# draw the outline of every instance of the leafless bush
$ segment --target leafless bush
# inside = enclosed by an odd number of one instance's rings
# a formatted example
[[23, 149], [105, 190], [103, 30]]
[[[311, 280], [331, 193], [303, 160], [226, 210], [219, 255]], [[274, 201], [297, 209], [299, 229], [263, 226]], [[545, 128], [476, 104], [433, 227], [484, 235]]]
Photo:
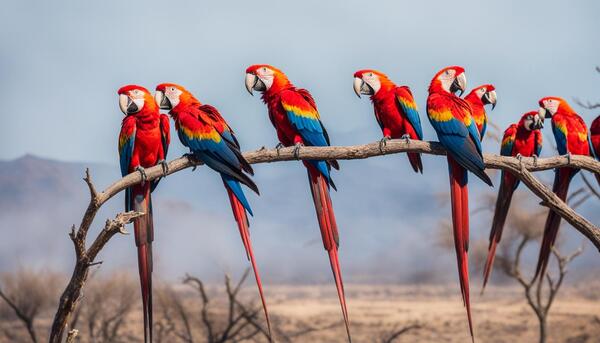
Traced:
[[79, 330], [78, 335], [82, 342], [108, 343], [109, 342], [128, 342], [129, 340], [122, 336], [125, 320], [133, 308], [138, 298], [136, 281], [126, 274], [116, 273], [106, 277], [94, 277], [84, 295], [79, 308], [74, 315], [70, 326]]
[[[3, 324], [1, 328], [4, 335], [11, 341], [26, 341], [28, 336], [30, 341], [34, 342], [38, 342], [36, 319], [41, 315], [44, 310], [47, 310], [55, 305], [55, 299], [58, 292], [60, 279], [58, 274], [45, 272], [43, 273], [27, 269], [18, 269], [17, 271], [3, 274], [0, 278], [0, 297], [6, 306], [0, 306], [0, 319]], [[18, 331], [18, 326], [14, 325], [15, 321], [19, 321], [24, 327], [27, 333], [24, 337]]]

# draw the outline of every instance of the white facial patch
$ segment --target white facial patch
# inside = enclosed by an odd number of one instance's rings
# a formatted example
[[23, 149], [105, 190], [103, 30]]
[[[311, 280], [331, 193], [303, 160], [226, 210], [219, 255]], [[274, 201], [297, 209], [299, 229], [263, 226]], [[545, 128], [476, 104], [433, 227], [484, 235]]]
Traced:
[[258, 69], [257, 68], [256, 73], [257, 77], [262, 81], [265, 86], [266, 90], [269, 90], [273, 83], [274, 77], [274, 71], [266, 67], [262, 67]]
[[545, 108], [549, 111], [551, 115], [557, 114], [555, 113], [557, 112], [559, 105], [559, 101], [558, 101], [554, 99], [545, 99], [543, 103]]
[[484, 87], [480, 88], [476, 91], [477, 96], [481, 99], [486, 92], [486, 88]]
[[183, 92], [177, 88], [172, 86], [166, 87], [164, 95], [168, 98], [168, 99], [171, 104], [171, 108], [172, 108], [176, 107], [179, 103], [180, 101], [179, 97]]
[[362, 78], [364, 82], [368, 84], [372, 89], [374, 94], [377, 94], [381, 87], [381, 83], [378, 76], [373, 73], [369, 72], [364, 74]]
[[442, 83], [442, 87], [445, 91], [450, 92], [450, 89], [454, 81], [456, 72], [454, 69], [448, 69], [438, 76], [438, 80]]

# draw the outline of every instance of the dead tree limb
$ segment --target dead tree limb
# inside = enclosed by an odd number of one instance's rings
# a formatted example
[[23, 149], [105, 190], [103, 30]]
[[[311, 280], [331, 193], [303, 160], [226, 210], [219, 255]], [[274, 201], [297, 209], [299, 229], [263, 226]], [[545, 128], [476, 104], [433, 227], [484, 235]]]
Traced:
[[[534, 177], [532, 172], [552, 169], [560, 167], [571, 167], [583, 169], [600, 175], [600, 162], [590, 157], [578, 155], [540, 158], [536, 161], [532, 158], [524, 158], [520, 160], [516, 158], [484, 153], [484, 161], [487, 168], [504, 170], [512, 173], [519, 179], [536, 195], [541, 199], [541, 204], [553, 210], [589, 239], [600, 252], [600, 229], [572, 209], [553, 193], [550, 188], [546, 186]], [[377, 156], [406, 152], [413, 152], [436, 155], [445, 155], [446, 151], [441, 144], [434, 142], [411, 140], [407, 142], [403, 140], [390, 140], [381, 150], [378, 142], [363, 145], [322, 147], [302, 147], [296, 157], [293, 147], [278, 149], [268, 149], [262, 148], [258, 150], [244, 153], [244, 157], [252, 164], [277, 162], [283, 161], [319, 159], [328, 160], [334, 159], [339, 160], [364, 159]], [[137, 173], [132, 173], [115, 182], [102, 192], [96, 194], [96, 200], [100, 205], [126, 188], [141, 182], [141, 176]], [[187, 157], [182, 157], [169, 162], [169, 174], [200, 164], [192, 160]], [[164, 175], [161, 165], [146, 169], [148, 181], [154, 180]]]
[[107, 220], [103, 229], [94, 240], [89, 247], [86, 246], [87, 234], [97, 212], [106, 200], [102, 198], [102, 193], [97, 192], [91, 178], [89, 170], [86, 170], [86, 175], [84, 180], [88, 186], [90, 193], [90, 201], [78, 230], [73, 226], [69, 235], [74, 245], [76, 256], [76, 263], [70, 280], [60, 299], [58, 308], [54, 318], [51, 330], [49, 342], [54, 343], [61, 343], [64, 332], [70, 317], [77, 305], [81, 297], [82, 290], [87, 280], [90, 266], [94, 264], [95, 258], [109, 240], [117, 233], [126, 233], [124, 225], [129, 223], [134, 219], [144, 214], [137, 212], [120, 213], [113, 219]]
[[[90, 264], [94, 262], [95, 257], [113, 235], [119, 232], [123, 233], [123, 226], [142, 213], [130, 213], [120, 214], [113, 220], [107, 221], [105, 227], [88, 249], [85, 244], [88, 231], [98, 210], [104, 203], [123, 190], [142, 181], [139, 173], [132, 173], [115, 182], [100, 193], [94, 187], [88, 169], [85, 179], [90, 192], [90, 202], [78, 229], [72, 227], [71, 238], [75, 247], [77, 262], [70, 281], [62, 296], [52, 327], [50, 339], [50, 343], [60, 343], [69, 317], [76, 307], [83, 286], [86, 280]], [[542, 200], [542, 205], [547, 206], [558, 214], [584, 235], [600, 250], [600, 229], [577, 213], [555, 195], [552, 191], [533, 176], [532, 172], [567, 166], [586, 170], [600, 175], [600, 162], [585, 156], [558, 156], [534, 160], [530, 158], [519, 159], [491, 154], [484, 154], [484, 161], [487, 168], [505, 170], [512, 173]], [[362, 159], [389, 154], [405, 152], [413, 152], [436, 155], [445, 155], [446, 151], [440, 143], [412, 140], [391, 140], [381, 149], [378, 142], [363, 145], [322, 147], [302, 147], [296, 155], [293, 147], [278, 149], [270, 149], [262, 148], [258, 150], [244, 153], [244, 157], [252, 164], [277, 162], [282, 161], [318, 159], [327, 160], [335, 159], [339, 160]], [[182, 157], [169, 162], [169, 174], [191, 167], [201, 165], [196, 161], [191, 160], [187, 157]], [[162, 165], [146, 169], [147, 182], [163, 177]]]

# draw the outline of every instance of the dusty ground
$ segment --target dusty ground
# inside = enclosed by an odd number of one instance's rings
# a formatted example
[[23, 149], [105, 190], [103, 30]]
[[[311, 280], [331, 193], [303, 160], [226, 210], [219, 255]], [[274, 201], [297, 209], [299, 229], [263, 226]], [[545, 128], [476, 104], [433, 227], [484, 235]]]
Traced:
[[[346, 289], [352, 333], [355, 342], [381, 342], [393, 332], [406, 326], [416, 324], [422, 326], [408, 331], [392, 342], [470, 342], [465, 313], [457, 285], [439, 286], [372, 286], [347, 284]], [[266, 288], [271, 315], [276, 327], [292, 337], [289, 342], [347, 342], [334, 285], [302, 286], [270, 286]], [[538, 328], [536, 319], [522, 295], [522, 289], [515, 287], [490, 287], [483, 297], [473, 288], [472, 303], [476, 342], [538, 342]], [[577, 287], [563, 287], [552, 309], [549, 319], [549, 342], [590, 343], [600, 342], [600, 286], [584, 284]], [[194, 334], [194, 342], [204, 342], [199, 312], [200, 306], [198, 295], [185, 285], [176, 285], [175, 290], [189, 314]], [[136, 292], [135, 305], [128, 314], [119, 335], [119, 342], [143, 342], [141, 315]], [[28, 342], [20, 323], [3, 321], [0, 328], [16, 338], [0, 337], [0, 342]], [[211, 309], [221, 313], [226, 308], [222, 294], [213, 287], [208, 287], [211, 298]], [[52, 313], [49, 309], [37, 323], [39, 336], [43, 337], [47, 331]], [[256, 294], [253, 286], [248, 282], [242, 292], [241, 299], [256, 303]], [[79, 342], [91, 342], [86, 333], [86, 322], [82, 318], [77, 326], [81, 331]], [[304, 331], [307, 327], [327, 329], [293, 337], [296, 332]], [[165, 342], [185, 342], [174, 336], [161, 340]], [[156, 319], [160, 317], [161, 311], [158, 302], [155, 307]], [[246, 342], [262, 342], [267, 340], [261, 339]]]
[[[411, 330], [399, 337], [395, 342], [470, 342], [468, 327], [458, 288], [451, 287], [377, 286], [348, 285], [346, 288], [352, 332], [356, 342], [377, 342], [393, 329], [416, 323], [422, 324], [423, 328]], [[536, 319], [522, 296], [520, 288], [497, 288], [491, 287], [483, 297], [474, 291], [472, 303], [476, 342], [536, 342], [538, 338], [538, 328]], [[550, 342], [600, 342], [600, 298], [597, 291], [583, 292], [570, 288], [557, 298], [549, 319]], [[340, 316], [337, 299], [330, 286], [312, 287], [270, 287], [270, 293], [279, 294], [271, 297], [272, 314], [314, 323], [328, 323]], [[336, 328], [304, 336], [301, 342], [344, 342], [345, 334], [341, 324]]]

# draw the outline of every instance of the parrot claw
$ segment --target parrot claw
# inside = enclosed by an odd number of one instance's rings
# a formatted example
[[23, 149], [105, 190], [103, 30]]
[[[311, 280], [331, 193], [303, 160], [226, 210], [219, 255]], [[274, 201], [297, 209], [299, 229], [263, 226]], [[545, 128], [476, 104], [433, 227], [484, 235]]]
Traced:
[[523, 156], [519, 153], [514, 157], [517, 158], [519, 161], [519, 165], [521, 170], [523, 170], [524, 169], [523, 162], [522, 163]]
[[281, 147], [282, 148], [285, 146], [281, 143], [278, 143], [275, 147], [275, 148], [277, 152], [277, 156], [281, 155], [280, 154]]
[[300, 143], [296, 143], [293, 152], [293, 156], [297, 159], [299, 159], [300, 149], [302, 146], [302, 144]]
[[144, 184], [147, 180], [147, 176], [144, 168], [140, 166], [139, 166], [135, 168], [135, 171], [139, 172], [141, 177], [141, 185], [145, 185]]
[[387, 145], [387, 141], [388, 141], [392, 138], [388, 136], [384, 136], [379, 142], [379, 149], [381, 153], [384, 153], [384, 147], [388, 146]]
[[197, 168], [197, 160], [194, 155], [195, 154], [190, 153], [187, 153], [182, 156], [182, 157], [186, 157], [190, 162], [194, 164], [192, 168], [192, 172], [196, 170]]
[[535, 167], [537, 167], [538, 156], [535, 154], [532, 155], [533, 161], [534, 168]]
[[163, 159], [161, 160], [159, 160], [157, 164], [160, 164], [162, 168], [163, 172], [163, 177], [166, 177], [169, 173], [169, 167], [167, 162]]
[[405, 134], [401, 136], [401, 139], [404, 139], [407, 145], [409, 145], [411, 140], [410, 136], [409, 134]]
[[571, 163], [572, 154], [569, 152], [567, 152], [566, 156], [567, 160], [567, 164], [570, 165]]

